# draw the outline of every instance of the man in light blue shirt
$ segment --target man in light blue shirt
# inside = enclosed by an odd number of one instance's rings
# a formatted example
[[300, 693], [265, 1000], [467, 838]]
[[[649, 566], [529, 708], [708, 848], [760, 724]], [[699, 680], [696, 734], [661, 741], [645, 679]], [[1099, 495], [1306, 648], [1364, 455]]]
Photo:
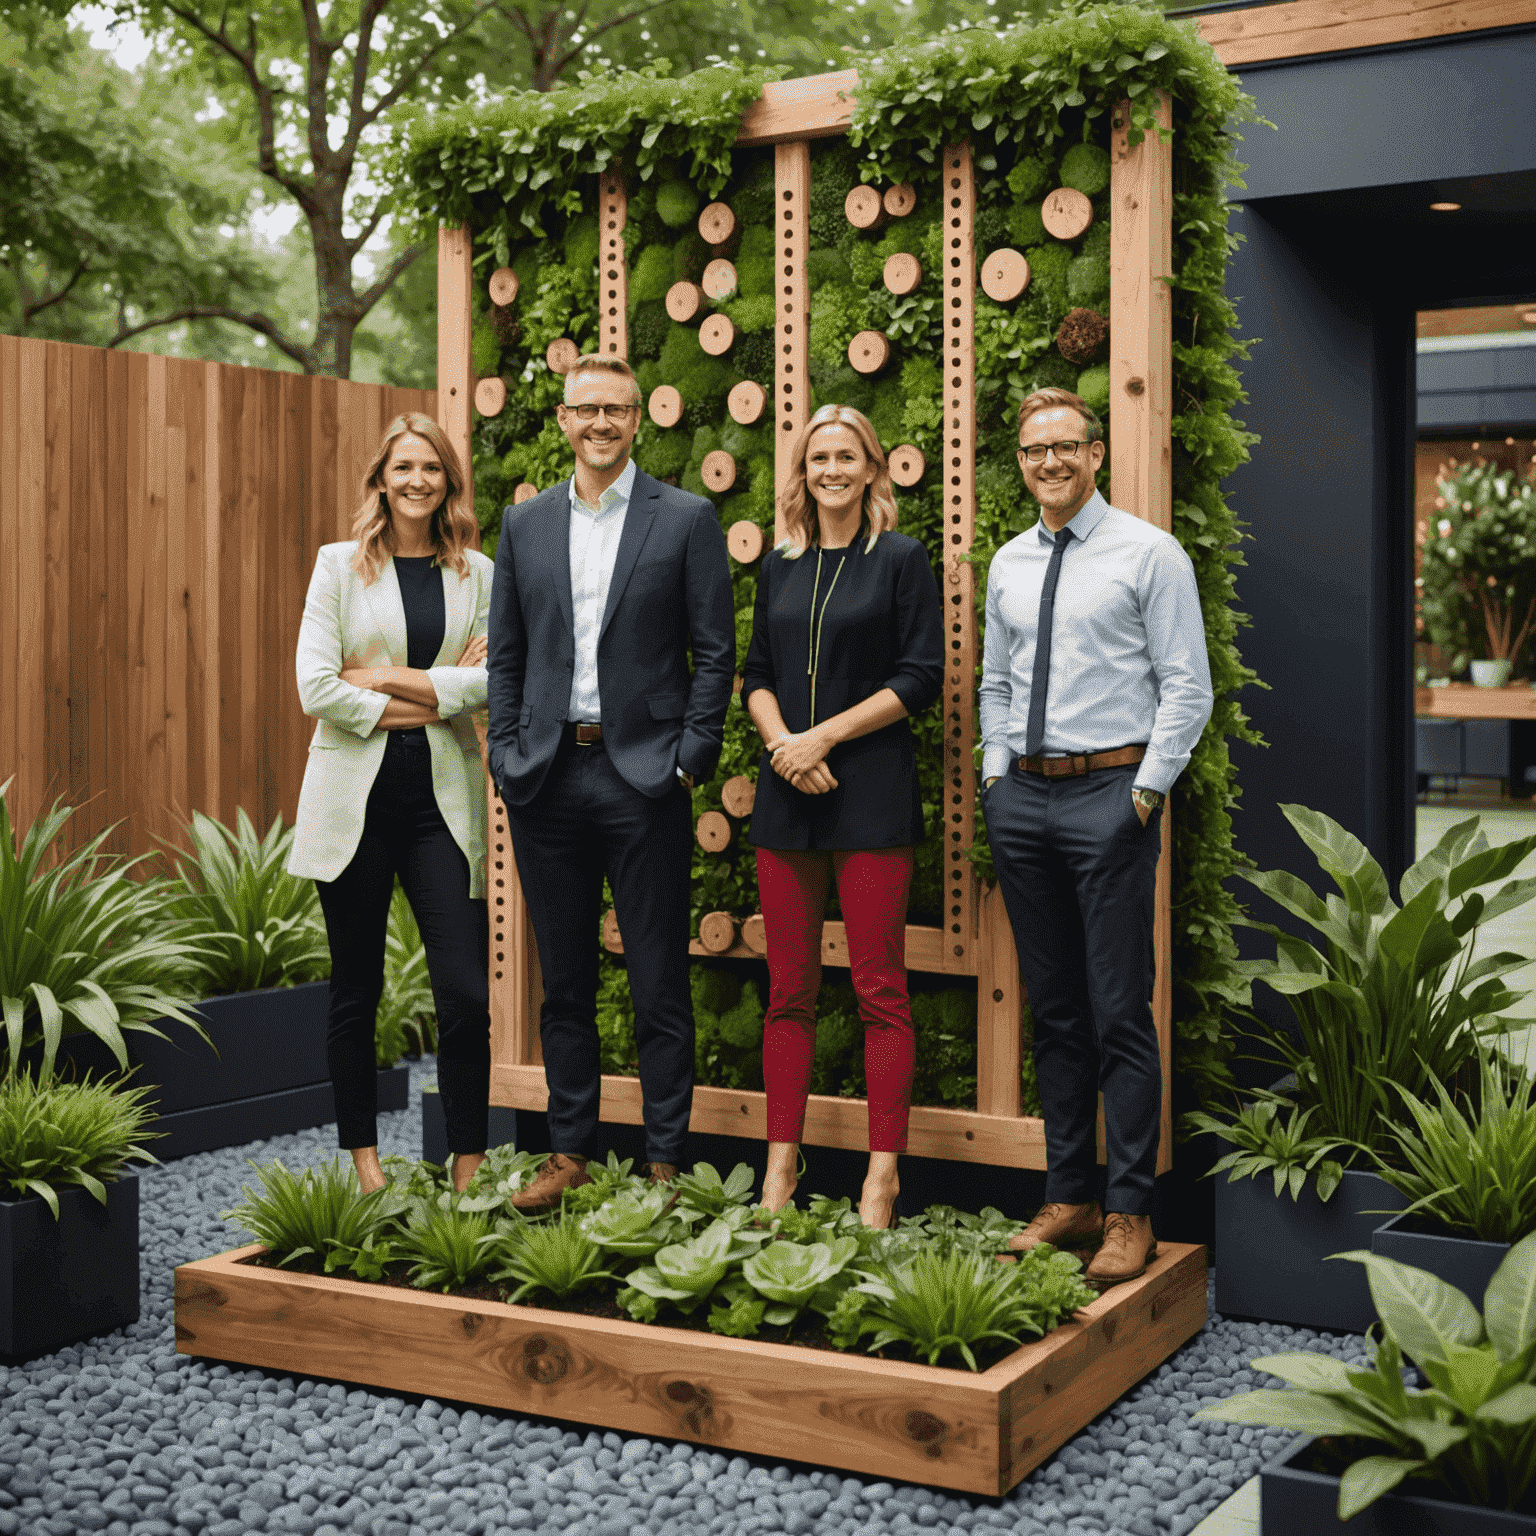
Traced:
[[[1201, 608], [1191, 561], [1171, 535], [1106, 503], [1094, 487], [1105, 452], [1102, 424], [1083, 400], [1066, 390], [1046, 389], [1027, 397], [1020, 407], [1019, 463], [1026, 487], [1041, 505], [1041, 522], [1000, 549], [989, 566], [981, 711], [984, 805], [989, 838], [1030, 999], [1047, 1144], [1046, 1204], [1012, 1247], [1104, 1240], [1086, 1275], [1100, 1287], [1139, 1276], [1157, 1251], [1150, 1221], [1161, 1109], [1161, 1067], [1151, 1010], [1155, 881], [1163, 801], [1211, 716], [1212, 695]], [[1096, 1108], [1104, 1094], [1107, 1164], [1103, 1217], [1096, 1202]]]

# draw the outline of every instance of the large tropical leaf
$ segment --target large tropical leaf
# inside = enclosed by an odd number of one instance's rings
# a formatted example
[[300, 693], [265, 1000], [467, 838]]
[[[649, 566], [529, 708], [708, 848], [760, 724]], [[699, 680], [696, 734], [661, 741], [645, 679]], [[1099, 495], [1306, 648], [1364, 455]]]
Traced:
[[1346, 1521], [1395, 1488], [1409, 1475], [1425, 1467], [1424, 1461], [1384, 1456], [1370, 1456], [1351, 1464], [1345, 1471], [1341, 1479], [1337, 1509], [1339, 1520]]
[[1372, 1298], [1385, 1330], [1411, 1359], [1424, 1368], [1430, 1363], [1446, 1363], [1450, 1346], [1474, 1347], [1484, 1339], [1483, 1320], [1468, 1297], [1433, 1274], [1372, 1253], [1358, 1250], [1329, 1256], [1361, 1263], [1366, 1267]]
[[1509, 1360], [1536, 1344], [1536, 1232], [1512, 1246], [1492, 1278], [1485, 1294], [1485, 1320], [1488, 1336], [1502, 1359]]
[[1389, 887], [1382, 869], [1360, 840], [1326, 815], [1301, 805], [1281, 804], [1280, 809], [1317, 858], [1320, 866], [1333, 878], [1353, 910], [1370, 915], [1380, 915], [1392, 907]]

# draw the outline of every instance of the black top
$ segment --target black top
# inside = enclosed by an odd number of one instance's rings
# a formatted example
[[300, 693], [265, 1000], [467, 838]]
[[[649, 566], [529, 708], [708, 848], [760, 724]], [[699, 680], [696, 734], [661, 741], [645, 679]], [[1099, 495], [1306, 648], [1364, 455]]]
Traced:
[[[434, 556], [402, 557], [396, 555], [393, 560], [400, 590], [407, 631], [407, 667], [426, 671], [435, 664], [443, 642], [446, 620], [443, 578]], [[425, 740], [425, 727], [419, 727], [406, 731], [390, 732], [391, 738], [410, 736]]]
[[[925, 548], [912, 537], [886, 532], [869, 551], [862, 536], [848, 549], [820, 551], [812, 550], [792, 561], [776, 550], [763, 559], [758, 581], [753, 633], [743, 679], [743, 703], [756, 688], [774, 692], [789, 730], [801, 732], [890, 687], [913, 717], [933, 705], [942, 687], [944, 658], [941, 598]], [[764, 848], [849, 850], [913, 845], [924, 836], [913, 736], [907, 718], [832, 749], [827, 761], [839, 788], [821, 795], [803, 794], [773, 772], [766, 750], [761, 759], [751, 823], [751, 841]], [[814, 648], [816, 665], [813, 721], [810, 664]]]

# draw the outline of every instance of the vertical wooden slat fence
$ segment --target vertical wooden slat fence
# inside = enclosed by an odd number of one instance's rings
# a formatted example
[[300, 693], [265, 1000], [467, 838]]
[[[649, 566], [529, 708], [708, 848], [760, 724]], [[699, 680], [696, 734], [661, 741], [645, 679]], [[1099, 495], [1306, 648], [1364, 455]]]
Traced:
[[0, 781], [14, 779], [8, 798], [13, 823], [23, 828], [58, 797], [78, 808], [68, 836], [71, 847], [115, 824], [107, 848], [134, 855], [177, 833], [179, 819], [198, 809], [230, 821], [241, 806], [264, 828], [278, 811], [292, 821], [313, 725], [299, 708], [292, 665], [305, 592], [320, 543], [347, 537], [358, 474], [390, 418], [406, 409], [434, 414], [434, 393], [0, 336], [0, 671]]

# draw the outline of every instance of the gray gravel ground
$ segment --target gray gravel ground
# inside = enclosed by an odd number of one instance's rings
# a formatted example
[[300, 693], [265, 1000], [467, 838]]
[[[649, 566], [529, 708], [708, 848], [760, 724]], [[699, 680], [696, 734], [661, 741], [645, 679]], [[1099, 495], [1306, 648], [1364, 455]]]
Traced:
[[[487, 1536], [532, 1532], [579, 1536], [704, 1536], [705, 1532], [879, 1536], [911, 1530], [1183, 1536], [1285, 1444], [1285, 1435], [1189, 1420], [1199, 1406], [1260, 1382], [1245, 1362], [1257, 1354], [1304, 1347], [1362, 1360], [1364, 1342], [1283, 1327], [1214, 1320], [1189, 1346], [1003, 1500], [991, 1501], [717, 1453], [701, 1447], [568, 1429], [512, 1417], [193, 1361], [173, 1353], [172, 1266], [231, 1247], [239, 1238], [219, 1218], [251, 1175], [245, 1159], [280, 1156], [292, 1167], [334, 1156], [334, 1132], [324, 1129], [189, 1158], [141, 1174], [143, 1317], [127, 1330], [0, 1373], [0, 1535], [238, 1536], [257, 1531], [312, 1536], [418, 1536], [438, 1531]], [[384, 1153], [420, 1154], [419, 1102], [413, 1082], [412, 1108], [380, 1118]]]

